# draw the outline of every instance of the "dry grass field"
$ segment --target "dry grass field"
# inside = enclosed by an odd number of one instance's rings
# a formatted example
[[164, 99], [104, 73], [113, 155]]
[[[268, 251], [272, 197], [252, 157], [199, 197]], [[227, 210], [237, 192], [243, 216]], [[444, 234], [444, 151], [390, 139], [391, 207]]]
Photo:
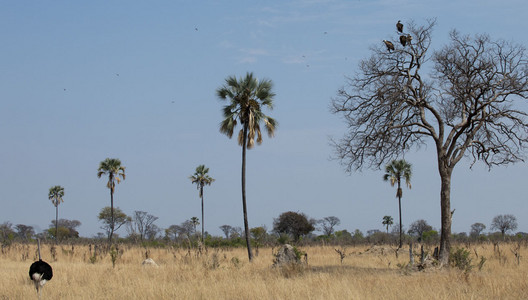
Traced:
[[[103, 255], [92, 262], [88, 246], [76, 246], [72, 254], [70, 246], [57, 246], [55, 261], [51, 256], [50, 245], [42, 245], [42, 258], [53, 266], [55, 277], [43, 288], [42, 299], [408, 299], [528, 299], [528, 263], [521, 258], [519, 265], [512, 251], [513, 245], [502, 244], [500, 258], [492, 244], [471, 246], [471, 257], [475, 265], [479, 262], [474, 251], [487, 259], [480, 271], [476, 265], [469, 273], [455, 268], [445, 269], [429, 268], [423, 271], [415, 271], [402, 267], [408, 260], [408, 255], [400, 254], [398, 260], [389, 247], [381, 247], [368, 251], [368, 246], [348, 247], [342, 265], [334, 247], [305, 247], [301, 249], [308, 253], [308, 266], [280, 269], [271, 267], [273, 259], [271, 248], [261, 249], [253, 264], [248, 262], [245, 249], [221, 250], [209, 249], [206, 254], [199, 256], [181, 249], [150, 249], [150, 256], [159, 266], [141, 266], [145, 256], [145, 249], [139, 247], [127, 248], [123, 246], [123, 252], [113, 268], [110, 254]], [[13, 245], [0, 252], [2, 275], [0, 282], [0, 300], [11, 299], [37, 299], [37, 293], [28, 275], [28, 268], [36, 257], [36, 246]], [[524, 245], [520, 250], [520, 254], [528, 255], [528, 249]]]

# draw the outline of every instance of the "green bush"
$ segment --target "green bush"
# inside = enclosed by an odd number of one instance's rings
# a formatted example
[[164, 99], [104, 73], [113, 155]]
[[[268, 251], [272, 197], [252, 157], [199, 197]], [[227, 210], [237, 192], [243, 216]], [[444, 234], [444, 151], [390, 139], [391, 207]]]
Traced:
[[470, 257], [470, 253], [467, 249], [461, 248], [457, 248], [455, 251], [450, 253], [449, 262], [452, 267], [456, 267], [461, 270], [465, 272], [470, 272], [473, 267], [472, 263], [472, 259]]

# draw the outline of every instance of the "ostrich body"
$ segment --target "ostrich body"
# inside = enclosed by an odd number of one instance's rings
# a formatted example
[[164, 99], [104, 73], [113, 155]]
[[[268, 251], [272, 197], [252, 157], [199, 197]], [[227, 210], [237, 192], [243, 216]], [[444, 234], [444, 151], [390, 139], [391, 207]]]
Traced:
[[47, 263], [41, 259], [40, 250], [40, 240], [38, 240], [38, 248], [39, 260], [32, 263], [29, 270], [29, 275], [30, 279], [34, 282], [40, 300], [40, 288], [48, 281], [53, 277], [52, 267]]

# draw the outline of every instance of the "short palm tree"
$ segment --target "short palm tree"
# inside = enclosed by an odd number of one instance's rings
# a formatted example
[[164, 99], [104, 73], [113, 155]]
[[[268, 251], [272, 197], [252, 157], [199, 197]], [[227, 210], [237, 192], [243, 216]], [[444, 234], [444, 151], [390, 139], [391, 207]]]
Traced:
[[125, 180], [125, 167], [121, 165], [121, 161], [119, 159], [111, 158], [106, 158], [105, 160], [100, 162], [97, 175], [99, 179], [103, 175], [108, 175], [108, 179], [107, 186], [110, 190], [111, 202], [111, 221], [110, 228], [109, 243], [111, 243], [114, 231], [115, 225], [114, 206], [113, 195], [115, 190], [116, 182], [119, 184], [121, 179]]
[[49, 191], [48, 198], [56, 208], [55, 236], [55, 240], [57, 244], [58, 242], [58, 207], [61, 202], [64, 202], [63, 198], [64, 196], [64, 188], [60, 186], [54, 186], [49, 189]]
[[225, 81], [225, 85], [221, 87], [217, 90], [217, 94], [220, 99], [228, 101], [228, 104], [224, 106], [223, 111], [224, 118], [220, 125], [220, 132], [225, 134], [231, 138], [238, 123], [242, 127], [238, 134], [238, 142], [242, 149], [242, 173], [241, 177], [242, 185], [242, 198], [244, 221], [245, 236], [249, 260], [251, 261], [253, 256], [251, 251], [250, 238], [250, 232], [247, 217], [246, 192], [245, 193], [246, 149], [251, 149], [254, 145], [256, 139], [258, 145], [262, 142], [262, 136], [260, 124], [263, 123], [269, 137], [273, 137], [277, 124], [275, 120], [262, 112], [263, 106], [273, 110], [273, 98], [275, 95], [272, 91], [272, 84], [271, 80], [259, 80], [254, 77], [252, 73], [247, 73], [245, 77], [238, 79], [234, 76], [228, 77]]
[[191, 217], [190, 221], [194, 228], [194, 232], [196, 233], [196, 226], [200, 224], [198, 217]]
[[399, 247], [402, 248], [402, 225], [401, 202], [402, 192], [401, 183], [402, 177], [405, 181], [405, 182], [409, 189], [411, 188], [412, 166], [411, 164], [402, 159], [403, 160], [393, 160], [390, 164], [386, 165], [385, 172], [383, 179], [385, 181], [390, 181], [392, 187], [397, 183], [397, 190], [396, 197], [398, 198], [399, 202]]
[[197, 183], [197, 188], [199, 192], [199, 196], [201, 199], [202, 226], [202, 232], [201, 234], [202, 242], [203, 244], [204, 238], [204, 202], [203, 189], [205, 185], [212, 185], [210, 184], [216, 180], [208, 175], [209, 169], [204, 166], [206, 165], [199, 165], [196, 169], [195, 174], [189, 177], [193, 184]]
[[384, 216], [383, 219], [382, 224], [386, 226], [386, 230], [388, 234], [388, 228], [393, 225], [393, 218], [390, 216]]

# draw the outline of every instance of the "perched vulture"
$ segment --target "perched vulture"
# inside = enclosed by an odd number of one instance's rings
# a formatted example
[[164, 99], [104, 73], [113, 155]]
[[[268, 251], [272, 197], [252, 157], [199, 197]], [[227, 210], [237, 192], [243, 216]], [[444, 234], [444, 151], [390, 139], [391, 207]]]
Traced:
[[401, 33], [403, 32], [403, 24], [399, 21], [401, 20], [399, 20], [396, 25], [397, 31]]
[[400, 39], [400, 43], [403, 44], [401, 45], [405, 47], [407, 42], [407, 37], [403, 35], [401, 35], [399, 39]]
[[394, 44], [392, 42], [385, 40], [382, 41], [384, 42], [386, 46], [388, 51], [390, 52], [391, 50], [395, 50]]

